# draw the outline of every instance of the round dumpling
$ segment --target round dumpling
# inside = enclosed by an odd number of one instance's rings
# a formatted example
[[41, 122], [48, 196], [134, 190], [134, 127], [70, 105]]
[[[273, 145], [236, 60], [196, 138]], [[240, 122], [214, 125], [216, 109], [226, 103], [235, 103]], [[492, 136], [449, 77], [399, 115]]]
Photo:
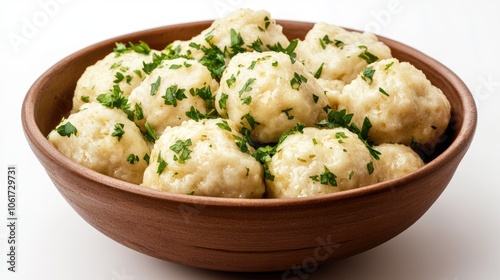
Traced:
[[296, 132], [286, 138], [277, 148], [277, 152], [272, 156], [271, 160], [267, 165], [270, 173], [274, 176], [274, 180], [266, 180], [267, 196], [273, 198], [288, 198], [312, 196], [338, 192], [372, 184], [378, 182], [378, 178], [374, 172], [377, 168], [377, 160], [373, 158], [364, 143], [359, 139], [357, 135], [344, 128], [322, 129], [310, 127], [304, 128], [302, 133]]
[[175, 193], [219, 197], [248, 198], [261, 198], [265, 191], [262, 165], [251, 156], [253, 149], [239, 132], [230, 120], [218, 119], [204, 119], [197, 122], [193, 120], [184, 121], [180, 126], [167, 128], [162, 136], [157, 140], [151, 153], [150, 164], [144, 174], [143, 185], [151, 188]]
[[423, 72], [406, 62], [400, 62], [396, 59], [388, 59], [373, 63], [365, 68], [356, 79], [344, 87], [340, 99], [339, 109], [344, 109], [348, 112], [353, 114], [352, 122], [361, 127], [366, 116], [370, 120], [372, 127], [369, 132], [369, 136], [376, 144], [389, 143], [398, 143], [408, 145], [416, 143], [430, 145], [438, 143], [440, 137], [446, 129], [450, 119], [451, 109], [449, 101], [440, 89], [432, 85]]
[[73, 98], [73, 107], [72, 112], [77, 112], [83, 104], [95, 101], [100, 94], [108, 92], [115, 86], [119, 86], [125, 97], [127, 97], [133, 89], [139, 85], [145, 75], [143, 68], [143, 62], [149, 63], [152, 59], [152, 55], [158, 51], [152, 51], [148, 54], [140, 53], [131, 50], [122, 52], [112, 52], [94, 64], [86, 68], [84, 72], [77, 82]]
[[384, 181], [400, 177], [416, 170], [424, 166], [424, 163], [420, 156], [409, 147], [401, 144], [392, 144], [386, 143], [375, 147], [374, 148], [381, 153], [377, 171], [376, 172], [380, 181]]
[[137, 184], [142, 182], [143, 173], [148, 165], [145, 159], [149, 156], [150, 150], [148, 142], [144, 139], [139, 129], [134, 122], [130, 121], [124, 112], [116, 108], [112, 109], [105, 107], [98, 103], [94, 102], [82, 106], [78, 112], [72, 114], [48, 135], [48, 140], [61, 152], [72, 160], [100, 173], [125, 181]]
[[338, 26], [320, 22], [315, 24], [311, 30], [306, 35], [305, 39], [298, 44], [296, 51], [298, 60], [302, 61], [309, 71], [316, 74], [315, 77], [336, 80], [341, 80], [346, 83], [352, 81], [363, 68], [369, 64], [380, 59], [391, 58], [391, 51], [388, 46], [378, 40], [376, 36], [370, 33], [350, 32]]
[[241, 53], [232, 58], [223, 74], [216, 96], [216, 108], [220, 115], [234, 121], [239, 129], [244, 127], [250, 132], [252, 140], [261, 143], [275, 143], [283, 133], [294, 128], [296, 124], [300, 122], [306, 126], [310, 126], [326, 117], [326, 111], [329, 107], [327, 98], [324, 90], [300, 62], [291, 60], [289, 55], [276, 52], [266, 52], [260, 53], [254, 52], [252, 53]]
[[139, 108], [142, 113], [136, 120], [137, 123], [144, 131], [146, 122], [159, 136], [167, 126], [176, 126], [191, 118], [197, 118], [197, 116], [207, 114], [213, 107], [213, 93], [218, 87], [218, 83], [212, 79], [211, 75], [207, 68], [195, 60], [190, 60], [183, 58], [176, 58], [178, 59], [165, 60], [142, 81], [138, 87], [133, 90], [128, 99], [132, 109]]
[[[210, 27], [204, 30], [198, 35], [187, 41], [175, 41], [168, 46], [165, 51], [175, 54], [186, 55], [194, 58], [200, 61], [205, 55], [212, 56], [207, 60], [211, 61], [211, 69], [216, 77], [220, 77], [220, 74], [231, 57], [238, 53], [244, 52], [259, 51], [259, 52], [269, 50], [269, 46], [274, 47], [280, 46], [284, 48], [288, 47], [289, 41], [282, 31], [282, 27], [272, 20], [269, 12], [262, 10], [255, 11], [250, 9], [239, 9], [224, 17], [214, 20]], [[218, 57], [219, 61], [215, 60], [215, 53], [223, 57]]]

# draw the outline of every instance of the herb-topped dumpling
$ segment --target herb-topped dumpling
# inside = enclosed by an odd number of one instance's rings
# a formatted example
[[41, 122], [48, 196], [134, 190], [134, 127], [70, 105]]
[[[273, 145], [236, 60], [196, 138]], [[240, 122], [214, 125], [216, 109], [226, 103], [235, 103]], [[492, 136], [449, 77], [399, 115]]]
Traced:
[[231, 120], [217, 119], [205, 119], [198, 121], [190, 120], [183, 122], [180, 126], [168, 127], [156, 142], [151, 153], [150, 165], [145, 171], [142, 185], [151, 188], [175, 193], [205, 196], [241, 198], [261, 198], [265, 191], [263, 176], [263, 167], [250, 155], [254, 150], [237, 130]]
[[129, 97], [130, 106], [137, 112], [141, 112], [138, 117], [136, 112], [136, 121], [143, 131], [147, 130], [146, 124], [160, 136], [167, 126], [175, 126], [180, 125], [183, 121], [191, 119], [198, 119], [202, 117], [213, 109], [213, 95], [219, 84], [213, 79], [207, 68], [195, 60], [182, 58], [168, 60], [164, 60], [142, 81], [138, 87], [133, 90]]
[[266, 180], [267, 196], [271, 198], [290, 198], [322, 195], [356, 188], [379, 182], [376, 172], [378, 162], [357, 135], [344, 128], [323, 129], [307, 127], [286, 137], [277, 147], [275, 153], [267, 164], [269, 175], [265, 178], [274, 177]]
[[79, 111], [71, 114], [68, 118], [63, 120], [48, 136], [48, 140], [62, 153], [74, 161], [100, 173], [128, 182], [138, 184], [142, 182], [143, 173], [148, 165], [147, 161], [150, 151], [149, 145], [136, 125], [122, 110], [115, 108], [108, 108], [96, 102], [82, 105]]
[[255, 51], [260, 52], [273, 49], [281, 50], [289, 46], [289, 41], [286, 36], [282, 33], [282, 27], [275, 22], [267, 11], [262, 10], [256, 11], [249, 9], [240, 9], [231, 13], [224, 17], [214, 20], [210, 27], [203, 31], [198, 35], [187, 41], [175, 41], [166, 47], [166, 52], [176, 55], [184, 55], [200, 61], [210, 69], [215, 78], [219, 78], [225, 66], [231, 58], [238, 53]]
[[451, 111], [450, 103], [440, 89], [432, 85], [423, 72], [407, 62], [401, 62], [393, 58], [376, 62], [364, 68], [357, 78], [343, 88], [339, 101], [339, 109], [344, 109], [353, 114], [352, 122], [360, 128], [366, 116], [372, 125], [368, 136], [377, 144], [388, 143], [398, 143], [408, 145], [420, 144], [433, 146], [439, 142], [449, 123]]
[[326, 117], [326, 112], [329, 107], [329, 102], [324, 90], [300, 62], [283, 53], [269, 51], [265, 52], [242, 53], [233, 57], [224, 72], [216, 96], [216, 108], [221, 116], [232, 120], [240, 130], [250, 131], [252, 140], [259, 143], [276, 143], [282, 134], [294, 128], [297, 123], [301, 123], [306, 126], [310, 126]]
[[77, 82], [73, 99], [73, 107], [72, 112], [78, 111], [83, 104], [96, 101], [97, 97], [101, 94], [112, 91], [113, 87], [118, 87], [126, 98], [134, 88], [138, 86], [146, 75], [143, 69], [145, 63], [152, 63], [154, 53], [159, 55], [159, 51], [151, 50], [146, 43], [142, 42], [136, 45], [132, 44], [131, 47], [127, 47], [123, 44], [117, 43], [117, 47], [110, 53], [102, 59], [87, 68]]
[[378, 40], [376, 36], [370, 33], [350, 32], [338, 26], [320, 22], [315, 24], [311, 30], [306, 35], [305, 39], [298, 44], [296, 51], [298, 60], [302, 61], [309, 71], [315, 74], [316, 78], [321, 78], [335, 80], [340, 80], [346, 83], [352, 81], [365, 66], [378, 60], [389, 58], [391, 57], [391, 51], [389, 47], [382, 42]]

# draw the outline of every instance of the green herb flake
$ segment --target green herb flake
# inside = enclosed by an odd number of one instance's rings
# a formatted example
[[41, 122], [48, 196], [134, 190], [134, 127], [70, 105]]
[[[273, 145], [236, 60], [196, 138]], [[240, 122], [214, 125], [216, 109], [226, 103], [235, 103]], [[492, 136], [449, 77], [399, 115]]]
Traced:
[[384, 70], [388, 70], [393, 64], [394, 66], [394, 61], [393, 61], [389, 63], [385, 66]]
[[147, 55], [149, 54], [151, 50], [147, 43], [141, 41], [140, 40], [138, 44], [134, 44], [131, 42], [129, 42], [130, 49], [131, 49], [136, 52], [139, 53]]
[[222, 122], [215, 124], [220, 128], [226, 130], [230, 132], [232, 131], [228, 124], [226, 120], [223, 120]]
[[176, 84], [167, 88], [164, 96], [161, 97], [165, 99], [164, 103], [167, 105], [173, 105], [175, 108], [177, 105], [177, 101], [180, 101], [187, 98], [188, 97], [184, 94], [185, 90], [186, 89], [180, 89], [177, 84]]
[[373, 67], [369, 66], [367, 67], [365, 67], [362, 73], [361, 78], [365, 81], [366, 81], [370, 86], [373, 81], [373, 76], [375, 72], [375, 69]]
[[374, 170], [373, 162], [372, 161], [367, 164], [367, 168], [369, 175], [373, 174]]
[[131, 164], [134, 164], [138, 162], [139, 160], [139, 156], [132, 154], [131, 154], [127, 157], [127, 161]]
[[88, 96], [81, 96], [80, 99], [82, 102], [87, 103], [90, 101], [90, 97]]
[[150, 95], [153, 96], [158, 92], [159, 87], [161, 83], [161, 78], [159, 75], [154, 83], [151, 83]]
[[324, 64], [325, 63], [322, 63], [315, 73], [314, 76], [314, 78], [319, 79], [321, 76]]
[[182, 67], [182, 65], [177, 64], [173, 64], [168, 68], [174, 70], [178, 69]]
[[302, 75], [301, 75], [296, 72], [294, 72], [294, 76], [291, 80], [290, 83], [292, 88], [296, 90], [299, 90], [300, 85], [307, 82], [307, 78]]
[[273, 67], [277, 67], [278, 65], [278, 61], [274, 61], [273, 63], [272, 61], [272, 65]]
[[314, 181], [320, 182], [321, 184], [326, 185], [330, 185], [336, 188], [337, 184], [336, 180], [337, 176], [333, 173], [325, 166], [324, 167], [324, 172], [318, 175], [314, 175], [309, 177]]
[[269, 17], [267, 16], [265, 16], [264, 21], [265, 25], [265, 29], [267, 29], [269, 26], [271, 22], [270, 21]]
[[144, 159], [149, 166], [150, 159], [150, 155], [147, 153], [145, 153], [143, 157], [143, 161]]
[[122, 137], [125, 133], [124, 129], [123, 131], [124, 125], [123, 123], [116, 123], [114, 126], [114, 130], [111, 135], [118, 138], [118, 142], [119, 140], [120, 142]]
[[389, 96], [389, 95], [383, 88], [379, 87], [379, 92], [387, 96]]
[[226, 83], [229, 89], [236, 81], [236, 78], [233, 73], [230, 78], [226, 80]]
[[357, 56], [363, 59], [369, 64], [370, 64], [378, 60], [379, 58], [371, 53], [369, 52], [367, 47], [363, 45], [361, 45], [357, 47], [363, 50], [363, 51]]
[[178, 139], [172, 146], [168, 147], [177, 154], [175, 155], [174, 155], [173, 159], [181, 164], [185, 164], [186, 160], [190, 158], [191, 151], [188, 147], [192, 145], [192, 143], [191, 139], [182, 140]]
[[137, 120], [142, 120], [144, 117], [143, 113], [142, 104], [140, 103], [136, 103], [134, 107], [134, 112]]
[[290, 111], [294, 109], [292, 108], [288, 108], [280, 111], [282, 112], [286, 115], [288, 120], [290, 120], [294, 119], [294, 116], [292, 115], [290, 115]]
[[77, 129], [69, 122], [67, 122], [63, 125], [61, 125], [56, 128], [56, 132], [61, 136], [65, 137], [71, 137], [72, 134], [77, 135]]
[[142, 79], [143, 75], [142, 77], [142, 71], [138, 69], [137, 69], [133, 71], [138, 77]]
[[115, 80], [113, 80], [113, 83], [119, 83], [126, 77], [120, 72], [116, 72], [115, 75]]
[[255, 119], [249, 114], [251, 113], [248, 113], [244, 115], [240, 118], [243, 120], [244, 118], [250, 126], [251, 130], [252, 129], [256, 126], [254, 125], [259, 125], [260, 123], [255, 121]]
[[228, 94], [224, 93], [222, 93], [220, 98], [218, 102], [220, 108], [222, 109], [226, 109], [227, 104]]
[[354, 174], [355, 174], [354, 170], [350, 170], [352, 171], [349, 173], [348, 179], [351, 180]]
[[244, 153], [250, 153], [250, 151], [247, 144], [248, 144], [246, 138], [241, 137], [237, 135], [233, 134], [233, 138], [235, 139], [235, 143], [240, 150]]
[[239, 92], [239, 96], [241, 97], [241, 95], [245, 92], [250, 92], [252, 89], [251, 85], [255, 82], [256, 79], [254, 78], [249, 78], [245, 83], [242, 88], [241, 88]]
[[148, 141], [149, 141], [153, 143], [157, 140], [158, 140], [158, 137], [155, 131], [153, 130], [148, 122], [145, 123], [146, 133], [144, 135]]
[[158, 163], [157, 174], [160, 175], [164, 170], [167, 166], [168, 164], [161, 156], [161, 150], [158, 154], [157, 163]]

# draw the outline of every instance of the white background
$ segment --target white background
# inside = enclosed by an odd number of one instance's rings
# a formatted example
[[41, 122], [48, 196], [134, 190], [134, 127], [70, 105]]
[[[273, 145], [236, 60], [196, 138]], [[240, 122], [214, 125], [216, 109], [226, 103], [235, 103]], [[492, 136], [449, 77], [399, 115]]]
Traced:
[[[500, 185], [498, 177], [500, 102], [499, 39], [500, 18], [495, 1], [485, 0], [467, 1], [422, 1], [400, 0], [340, 1], [265, 1], [221, 0], [141, 1], [63, 0], [1, 0], [0, 5], [0, 117], [0, 185], [0, 279], [103, 279], [107, 280], [174, 279], [282, 279], [282, 273], [260, 274], [223, 273], [190, 268], [155, 259], [129, 249], [106, 237], [83, 221], [61, 197], [28, 146], [23, 133], [20, 118], [21, 103], [28, 88], [44, 71], [64, 57], [82, 48], [105, 39], [140, 30], [177, 23], [213, 19], [239, 7], [269, 10], [273, 18], [316, 22], [320, 21], [375, 32], [417, 48], [451, 68], [468, 85], [476, 100], [479, 112], [478, 128], [473, 144], [449, 186], [438, 200], [420, 220], [403, 233], [387, 243], [362, 254], [320, 267], [316, 272], [293, 279], [427, 279], [431, 280], [500, 279]], [[9, 164], [18, 165], [18, 264], [16, 273], [7, 272], [7, 192], [6, 171]]]

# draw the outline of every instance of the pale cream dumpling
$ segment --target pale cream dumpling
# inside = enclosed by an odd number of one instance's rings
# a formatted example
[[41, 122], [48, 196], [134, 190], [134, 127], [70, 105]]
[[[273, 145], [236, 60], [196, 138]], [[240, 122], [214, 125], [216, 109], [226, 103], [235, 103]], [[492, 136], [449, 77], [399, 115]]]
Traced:
[[144, 180], [142, 185], [151, 188], [175, 193], [205, 196], [241, 198], [261, 198], [265, 191], [263, 176], [263, 167], [251, 155], [253, 148], [249, 145], [230, 120], [225, 120], [220, 119], [204, 119], [199, 121], [189, 120], [176, 127], [168, 127], [163, 135], [157, 140], [151, 153], [150, 164], [144, 174]]
[[137, 123], [144, 131], [146, 123], [160, 136], [167, 126], [175, 126], [180, 125], [183, 121], [193, 118], [200, 114], [206, 114], [213, 106], [213, 94], [218, 87], [218, 83], [212, 79], [211, 75], [207, 68], [195, 60], [191, 60], [183, 58], [176, 58], [178, 59], [165, 60], [144, 79], [137, 88], [133, 90], [128, 99], [132, 109], [139, 108], [143, 115], [135, 119]]
[[100, 173], [125, 181], [137, 184], [142, 182], [143, 173], [148, 164], [144, 158], [148, 158], [150, 151], [149, 144], [143, 137], [139, 129], [134, 122], [130, 121], [124, 112], [116, 108], [110, 109], [96, 102], [82, 105], [78, 112], [72, 114], [61, 122], [48, 136], [48, 140], [62, 153], [74, 161]]
[[272, 160], [268, 164], [269, 172], [274, 176], [274, 180], [266, 180], [267, 196], [273, 198], [289, 198], [322, 195], [356, 188], [379, 182], [375, 172], [378, 168], [376, 159], [372, 156], [363, 142], [359, 139], [357, 135], [344, 128], [323, 129], [311, 128], [303, 128], [303, 133], [297, 132], [287, 137], [277, 148], [277, 152], [272, 156]]
[[381, 153], [376, 173], [380, 181], [384, 181], [400, 177], [416, 170], [424, 166], [424, 163], [420, 156], [408, 146], [400, 144], [393, 144], [385, 143], [373, 148]]
[[255, 52], [251, 53], [241, 53], [232, 58], [221, 78], [220, 87], [217, 92], [215, 102], [217, 110], [221, 116], [231, 119], [240, 129], [244, 127], [251, 132], [251, 138], [258, 143], [275, 143], [283, 133], [293, 128], [299, 122], [307, 126], [312, 126], [317, 122], [325, 118], [329, 102], [324, 90], [300, 62], [291, 60], [289, 55], [276, 52], [266, 52], [260, 53]]
[[450, 104], [446, 97], [440, 89], [432, 85], [423, 72], [407, 62], [400, 62], [394, 58], [376, 62], [368, 66], [349, 84], [344, 87], [340, 98], [339, 109], [344, 109], [348, 112], [353, 114], [352, 122], [361, 128], [365, 117], [369, 119], [373, 127], [370, 129], [369, 136], [376, 144], [389, 143], [398, 143], [408, 145], [416, 143], [434, 145], [439, 143], [440, 137], [445, 131], [450, 119]]
[[187, 41], [175, 41], [167, 47], [167, 51], [187, 55], [199, 60], [208, 52], [217, 52], [224, 56], [226, 64], [232, 56], [239, 52], [264, 51], [269, 50], [269, 46], [274, 47], [278, 45], [286, 48], [290, 42], [282, 32], [282, 26], [278, 25], [271, 17], [269, 12], [262, 10], [255, 11], [250, 9], [239, 9], [221, 18], [215, 19], [209, 28], [205, 29], [198, 35]]
[[329, 24], [322, 22], [315, 24], [311, 30], [306, 35], [304, 40], [300, 41], [296, 49], [297, 58], [304, 63], [308, 70], [315, 74], [315, 77], [336, 80], [341, 80], [346, 83], [352, 81], [365, 66], [375, 61], [391, 57], [391, 51], [389, 47], [382, 42], [378, 40], [376, 36], [367, 32], [362, 33], [358, 32], [352, 32], [338, 26]]
[[112, 52], [94, 64], [86, 68], [84, 72], [77, 82], [73, 99], [73, 107], [72, 112], [76, 112], [83, 104], [96, 101], [97, 96], [101, 94], [106, 93], [113, 89], [113, 86], [119, 86], [123, 96], [127, 97], [134, 88], [138, 86], [146, 75], [143, 69], [143, 62], [148, 63], [152, 62], [152, 57], [154, 53], [160, 53], [157, 51], [152, 51], [148, 54], [140, 53], [131, 50], [122, 53]]

